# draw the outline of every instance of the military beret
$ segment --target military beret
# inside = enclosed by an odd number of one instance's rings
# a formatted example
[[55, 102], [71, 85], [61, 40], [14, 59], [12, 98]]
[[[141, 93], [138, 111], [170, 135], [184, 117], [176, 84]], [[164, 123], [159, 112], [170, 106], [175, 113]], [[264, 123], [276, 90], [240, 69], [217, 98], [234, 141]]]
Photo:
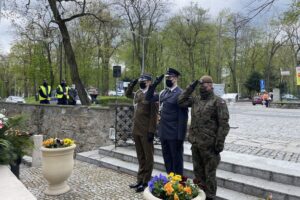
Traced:
[[179, 72], [176, 70], [172, 68], [168, 68], [168, 70], [166, 72], [166, 76], [180, 76], [181, 75], [180, 72]]
[[205, 75], [201, 77], [199, 82], [201, 83], [199, 84], [206, 83], [213, 83], [213, 80], [211, 76]]
[[151, 81], [152, 79], [151, 75], [149, 74], [142, 74], [139, 79], [139, 81]]

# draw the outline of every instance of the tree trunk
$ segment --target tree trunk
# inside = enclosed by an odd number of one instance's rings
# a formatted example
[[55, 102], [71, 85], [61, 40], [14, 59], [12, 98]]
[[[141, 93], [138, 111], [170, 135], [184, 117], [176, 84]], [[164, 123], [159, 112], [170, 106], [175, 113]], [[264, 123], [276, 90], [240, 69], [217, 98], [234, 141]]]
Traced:
[[103, 91], [105, 95], [108, 95], [109, 85], [109, 60], [105, 58], [103, 60], [103, 77], [105, 77], [105, 80], [103, 86]]
[[191, 70], [192, 76], [192, 80], [195, 80], [195, 76], [194, 61], [194, 57], [193, 52], [190, 48], [189, 53], [189, 63]]
[[84, 87], [82, 83], [79, 75], [78, 68], [74, 52], [71, 43], [70, 38], [67, 27], [65, 23], [61, 18], [58, 10], [56, 4], [56, 0], [48, 0], [50, 6], [54, 16], [55, 20], [56, 20], [63, 39], [63, 43], [66, 57], [69, 65], [71, 74], [71, 78], [77, 89], [79, 98], [80, 98], [82, 105], [90, 105], [90, 101]]
[[237, 92], [237, 84], [236, 73], [237, 57], [237, 37], [238, 31], [235, 32], [234, 45], [234, 57], [232, 71], [232, 76], [233, 92]]
[[52, 64], [51, 53], [50, 44], [45, 43], [45, 47], [47, 52], [47, 56], [49, 65], [50, 72], [49, 77], [50, 75], [50, 85], [52, 89], [54, 85], [54, 79], [53, 68]]

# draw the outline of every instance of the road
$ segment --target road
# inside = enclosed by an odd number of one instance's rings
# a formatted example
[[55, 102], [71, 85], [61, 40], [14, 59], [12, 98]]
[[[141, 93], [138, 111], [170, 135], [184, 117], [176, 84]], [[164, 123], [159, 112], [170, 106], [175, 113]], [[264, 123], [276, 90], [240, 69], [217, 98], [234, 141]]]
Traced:
[[267, 157], [282, 160], [286, 160], [294, 162], [300, 162], [300, 109], [287, 109], [269, 108], [259, 105], [254, 106], [249, 102], [243, 102], [241, 103], [229, 104], [228, 106], [230, 114], [230, 123], [231, 129], [226, 139], [225, 151], [226, 150]]

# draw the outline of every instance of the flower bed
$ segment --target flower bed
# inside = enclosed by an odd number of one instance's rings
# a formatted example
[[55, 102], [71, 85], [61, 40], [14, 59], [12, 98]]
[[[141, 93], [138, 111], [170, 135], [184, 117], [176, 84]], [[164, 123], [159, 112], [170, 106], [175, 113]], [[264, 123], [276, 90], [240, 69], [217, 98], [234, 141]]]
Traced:
[[[151, 199], [184, 200], [201, 199], [205, 199], [205, 195], [203, 191], [199, 189], [199, 187], [190, 180], [185, 177], [180, 176], [173, 173], [171, 173], [167, 176], [165, 176], [161, 174], [158, 176], [154, 176], [148, 184], [148, 188], [145, 190], [144, 194], [144, 198], [147, 199]], [[153, 194], [153, 197], [149, 197], [152, 196]]]

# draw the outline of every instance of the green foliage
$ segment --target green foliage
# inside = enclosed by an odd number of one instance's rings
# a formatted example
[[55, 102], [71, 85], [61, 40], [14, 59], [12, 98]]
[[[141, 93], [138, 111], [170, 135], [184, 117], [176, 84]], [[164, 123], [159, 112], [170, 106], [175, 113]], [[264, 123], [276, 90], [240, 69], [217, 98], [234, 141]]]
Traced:
[[251, 73], [247, 80], [245, 84], [245, 86], [249, 91], [251, 93], [253, 91], [259, 92], [260, 90], [260, 80], [262, 77], [263, 76], [259, 73], [255, 71]]
[[103, 106], [108, 106], [110, 104], [115, 104], [116, 100], [117, 100], [118, 103], [130, 103], [130, 104], [132, 103], [132, 99], [129, 99], [124, 96], [119, 97], [113, 96], [100, 96], [100, 98], [98, 97], [97, 99], [100, 101], [100, 105]]
[[0, 139], [0, 165], [6, 165], [10, 163], [15, 159], [18, 158], [15, 156], [17, 155], [13, 153], [13, 149], [12, 145], [8, 140], [1, 138]]
[[[251, 77], [253, 70], [263, 74], [261, 78], [268, 81], [270, 89], [279, 85], [280, 80], [278, 76], [280, 67], [293, 70], [296, 63], [295, 52], [299, 43], [299, 34], [295, 31], [299, 28], [300, 2], [293, 0], [288, 10], [280, 17], [281, 21], [272, 22], [273, 26], [268, 30], [256, 26], [249, 23], [245, 26], [241, 25], [235, 39], [235, 31], [232, 17], [237, 15], [227, 10], [221, 11], [217, 19], [211, 17], [210, 12], [193, 3], [182, 9], [166, 20], [161, 18], [156, 20], [165, 22], [159, 25], [151, 24], [151, 30], [147, 30], [134, 21], [137, 33], [146, 35], [149, 31], [150, 35], [145, 38], [145, 72], [151, 73], [155, 77], [165, 72], [168, 67], [173, 67], [180, 71], [182, 75], [179, 80], [179, 86], [184, 89], [193, 79], [197, 79], [205, 74], [211, 75], [216, 83], [225, 83], [231, 85], [230, 90], [234, 90], [234, 85], [244, 83], [244, 87], [239, 91], [257, 91], [256, 86], [249, 82], [243, 82]], [[115, 80], [112, 76], [112, 63], [125, 65], [121, 79], [127, 77], [131, 79], [137, 78], [141, 72], [141, 63], [142, 41], [140, 37], [136, 36], [135, 44], [127, 23], [113, 17], [110, 10], [104, 6], [103, 12], [96, 13], [99, 18], [104, 19], [101, 23], [93, 18], [85, 17], [69, 25], [70, 34], [81, 80], [85, 87], [93, 86], [98, 88], [102, 95], [107, 95], [108, 89], [115, 89]], [[21, 37], [12, 47], [9, 55], [4, 59], [0, 58], [0, 94], [2, 98], [11, 95], [18, 95], [33, 96], [44, 78], [50, 80], [50, 65], [44, 43], [40, 41], [32, 41], [25, 37]], [[50, 44], [54, 81], [54, 90], [60, 77], [60, 51], [58, 39], [53, 33], [48, 36], [54, 42]], [[272, 34], [276, 36], [276, 30], [282, 28], [280, 35], [288, 31], [291, 38], [277, 50], [272, 60], [269, 53], [272, 48]], [[62, 78], [67, 79], [67, 83], [71, 85], [71, 75], [65, 54], [63, 49], [62, 62]], [[295, 74], [291, 74], [287, 81], [288, 90], [296, 94]], [[31, 27], [32, 35], [40, 36], [40, 29]], [[104, 98], [103, 105], [114, 103], [114, 99], [108, 100]], [[236, 59], [233, 59], [235, 43], [237, 46]], [[158, 91], [163, 88], [163, 83], [157, 87]], [[232, 80], [235, 73], [237, 81]], [[35, 102], [30, 98], [26, 102]], [[221, 72], [228, 71], [225, 75]], [[136, 13], [130, 13], [133, 17]]]
[[35, 96], [31, 96], [26, 98], [25, 97], [25, 102], [30, 104], [31, 103], [38, 103], [38, 101], [36, 101]]
[[15, 158], [22, 157], [27, 153], [27, 151], [33, 148], [33, 142], [30, 137], [32, 135], [24, 131], [25, 127], [25, 117], [20, 115], [8, 118], [5, 116], [1, 114], [1, 122], [3, 125], [0, 129], [1, 151], [2, 149], [1, 153], [3, 158], [0, 162], [12, 163], [13, 162]]

